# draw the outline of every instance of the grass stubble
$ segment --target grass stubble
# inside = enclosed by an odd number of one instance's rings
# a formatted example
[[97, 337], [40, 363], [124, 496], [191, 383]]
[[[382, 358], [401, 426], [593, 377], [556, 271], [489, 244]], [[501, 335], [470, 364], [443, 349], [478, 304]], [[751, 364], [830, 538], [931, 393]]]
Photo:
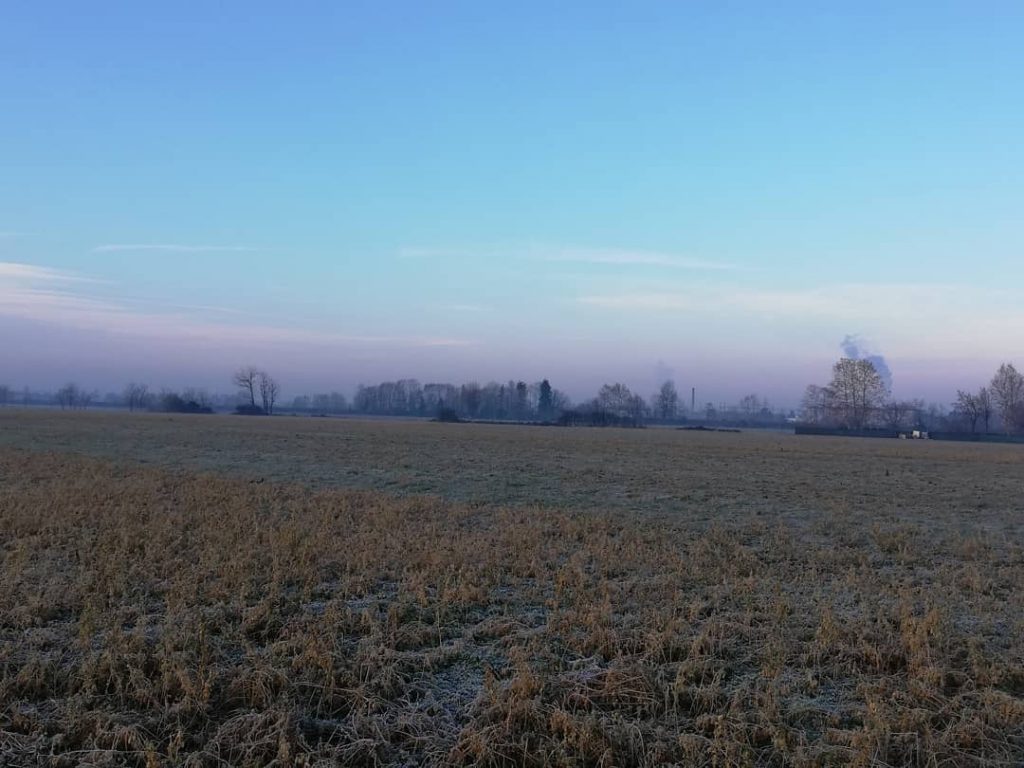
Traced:
[[764, 501], [715, 517], [606, 510], [471, 502], [301, 485], [8, 448], [0, 450], [0, 764], [13, 766], [568, 765], [832, 765], [995, 766], [1024, 764], [1024, 559], [1015, 499], [971, 517], [934, 499], [930, 517], [836, 503], [810, 513], [766, 514]]

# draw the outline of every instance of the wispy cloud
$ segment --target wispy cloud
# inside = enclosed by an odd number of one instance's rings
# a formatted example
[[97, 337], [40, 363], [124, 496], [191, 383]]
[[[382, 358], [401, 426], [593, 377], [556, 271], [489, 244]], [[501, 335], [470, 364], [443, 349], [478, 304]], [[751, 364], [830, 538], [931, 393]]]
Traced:
[[369, 346], [397, 348], [470, 347], [471, 340], [439, 336], [368, 335], [327, 331], [298, 327], [276, 326], [265, 323], [234, 323], [205, 319], [204, 314], [233, 312], [221, 307], [188, 307], [169, 305], [174, 312], [141, 311], [133, 307], [139, 300], [107, 298], [89, 295], [85, 290], [93, 280], [70, 272], [15, 262], [0, 262], [0, 315], [79, 329], [157, 339], [247, 347], [273, 345], [291, 346], [298, 345], [325, 347], [340, 346]]
[[624, 292], [584, 295], [575, 299], [578, 303], [607, 309], [662, 312], [679, 312], [736, 311], [811, 319], [820, 317], [847, 319], [868, 315], [888, 317], [920, 316], [924, 314], [961, 305], [979, 306], [997, 299], [1005, 300], [1007, 295], [987, 290], [973, 290], [953, 284], [891, 284], [847, 283], [826, 285], [802, 289], [760, 289], [738, 288], [726, 285], [696, 285], [685, 291]]
[[692, 290], [612, 291], [580, 295], [573, 302], [588, 309], [584, 321], [593, 325], [611, 323], [613, 327], [643, 329], [660, 338], [706, 343], [716, 350], [728, 348], [738, 357], [757, 354], [773, 345], [779, 356], [833, 355], [836, 340], [852, 330], [868, 335], [882, 343], [895, 370], [912, 360], [963, 366], [968, 360], [987, 364], [1013, 354], [1006, 340], [1024, 338], [1024, 291], [963, 284], [935, 283], [836, 283], [805, 287], [733, 287], [711, 284], [694, 286]]
[[548, 261], [580, 263], [603, 265], [644, 266], [687, 270], [732, 271], [739, 268], [734, 264], [662, 252], [641, 250], [567, 248], [540, 251], [537, 257]]
[[409, 246], [398, 248], [397, 254], [400, 258], [411, 259], [426, 259], [459, 258], [478, 256], [487, 251], [480, 251], [473, 249], [442, 248], [434, 247]]
[[698, 296], [675, 293], [632, 293], [626, 293], [586, 295], [578, 297], [576, 301], [581, 304], [613, 310], [673, 311], [695, 310], [707, 304]]
[[250, 252], [259, 250], [255, 247], [242, 245], [203, 245], [158, 243], [151, 244], [104, 244], [96, 246], [91, 250], [95, 253], [128, 252], [153, 252], [186, 253], [241, 252]]
[[458, 303], [448, 304], [439, 305], [437, 308], [441, 310], [454, 312], [475, 313], [487, 312], [491, 310], [491, 307], [479, 304]]
[[121, 296], [117, 299], [122, 303], [150, 307], [159, 307], [168, 309], [207, 313], [241, 316], [245, 315], [252, 316], [252, 312], [246, 312], [238, 309], [214, 305], [197, 304], [161, 301], [147, 298]]
[[710, 324], [724, 320], [753, 330], [760, 323], [774, 323], [791, 331], [815, 327], [830, 330], [869, 327], [889, 339], [902, 338], [905, 350], [957, 350], [951, 354], [963, 354], [965, 350], [979, 351], [984, 347], [1003, 354], [1003, 339], [1024, 334], [1024, 314], [1020, 292], [952, 284], [891, 284], [850, 283], [825, 285], [803, 289], [753, 289], [714, 285], [694, 286], [690, 291], [624, 292], [582, 295], [574, 300], [581, 305], [630, 315], [637, 320], [643, 316], [672, 315], [706, 320]]
[[41, 266], [15, 262], [0, 262], [0, 280], [13, 281], [66, 282], [97, 283], [101, 281], [71, 272]]
[[399, 257], [415, 259], [499, 259], [630, 267], [643, 267], [700, 271], [734, 271], [741, 268], [736, 264], [708, 259], [665, 252], [645, 250], [528, 244], [522, 245], [485, 246], [473, 248], [406, 247], [399, 250]]

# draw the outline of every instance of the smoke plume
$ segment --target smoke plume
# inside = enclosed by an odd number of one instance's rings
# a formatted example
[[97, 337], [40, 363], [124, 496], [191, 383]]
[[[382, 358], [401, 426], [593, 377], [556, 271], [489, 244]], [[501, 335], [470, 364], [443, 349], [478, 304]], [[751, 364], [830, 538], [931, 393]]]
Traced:
[[892, 391], [892, 373], [884, 357], [870, 352], [868, 343], [857, 335], [847, 335], [840, 344], [844, 356], [850, 359], [857, 360], [862, 359], [872, 363], [882, 380], [887, 390]]
[[663, 361], [665, 360], [659, 359], [655, 365], [654, 373], [655, 383], [659, 385], [668, 380], [673, 380], [675, 376], [675, 372], [673, 368]]

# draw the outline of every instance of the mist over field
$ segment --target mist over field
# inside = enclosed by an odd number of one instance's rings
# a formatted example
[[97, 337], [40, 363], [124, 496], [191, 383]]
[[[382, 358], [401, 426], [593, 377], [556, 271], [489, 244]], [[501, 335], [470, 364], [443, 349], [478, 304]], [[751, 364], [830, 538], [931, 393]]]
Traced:
[[[796, 407], [807, 384], [827, 379], [834, 360], [850, 351], [847, 335], [821, 341], [821, 351], [812, 357], [784, 345], [725, 355], [705, 345], [659, 348], [625, 344], [619, 349], [603, 343], [567, 342], [564, 353], [541, 346], [533, 351], [509, 344], [433, 344], [414, 346], [385, 340], [269, 339], [224, 340], [216, 329], [178, 335], [173, 319], [157, 336], [133, 331], [130, 319], [123, 330], [92, 329], [6, 317], [0, 308], [0, 329], [7, 340], [3, 353], [3, 384], [51, 392], [71, 380], [103, 393], [120, 391], [130, 381], [146, 381], [156, 388], [200, 387], [214, 393], [232, 393], [230, 375], [237, 366], [256, 360], [278, 376], [288, 397], [312, 392], [338, 390], [351, 396], [359, 385], [406, 378], [457, 382], [548, 378], [577, 400], [591, 396], [604, 382], [622, 381], [646, 396], [669, 377], [683, 389], [696, 388], [702, 401], [733, 402], [752, 391], [780, 406]], [[873, 355], [892, 367], [887, 374], [894, 393], [933, 402], [950, 403], [957, 388], [975, 388], [986, 382], [1001, 359], [930, 360], [911, 357], [886, 359]]]

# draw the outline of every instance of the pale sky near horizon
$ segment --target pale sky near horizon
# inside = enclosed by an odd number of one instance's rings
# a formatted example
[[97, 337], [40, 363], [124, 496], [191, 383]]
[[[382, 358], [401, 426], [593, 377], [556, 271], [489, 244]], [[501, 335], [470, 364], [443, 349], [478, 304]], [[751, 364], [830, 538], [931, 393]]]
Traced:
[[1016, 2], [784, 3], [291, 3], [96, 3], [8, 3], [0, 36], [0, 384], [53, 388], [70, 379], [106, 392], [130, 380], [228, 391], [231, 369], [252, 362], [276, 373], [288, 396], [401, 377], [451, 381], [547, 378], [579, 399], [618, 379], [647, 396], [665, 375], [717, 402], [753, 392], [793, 405], [808, 382], [825, 383], [844, 336], [855, 334], [889, 362], [897, 395], [949, 402], [956, 388], [980, 386], [1003, 359], [1024, 363], [1024, 7]]

